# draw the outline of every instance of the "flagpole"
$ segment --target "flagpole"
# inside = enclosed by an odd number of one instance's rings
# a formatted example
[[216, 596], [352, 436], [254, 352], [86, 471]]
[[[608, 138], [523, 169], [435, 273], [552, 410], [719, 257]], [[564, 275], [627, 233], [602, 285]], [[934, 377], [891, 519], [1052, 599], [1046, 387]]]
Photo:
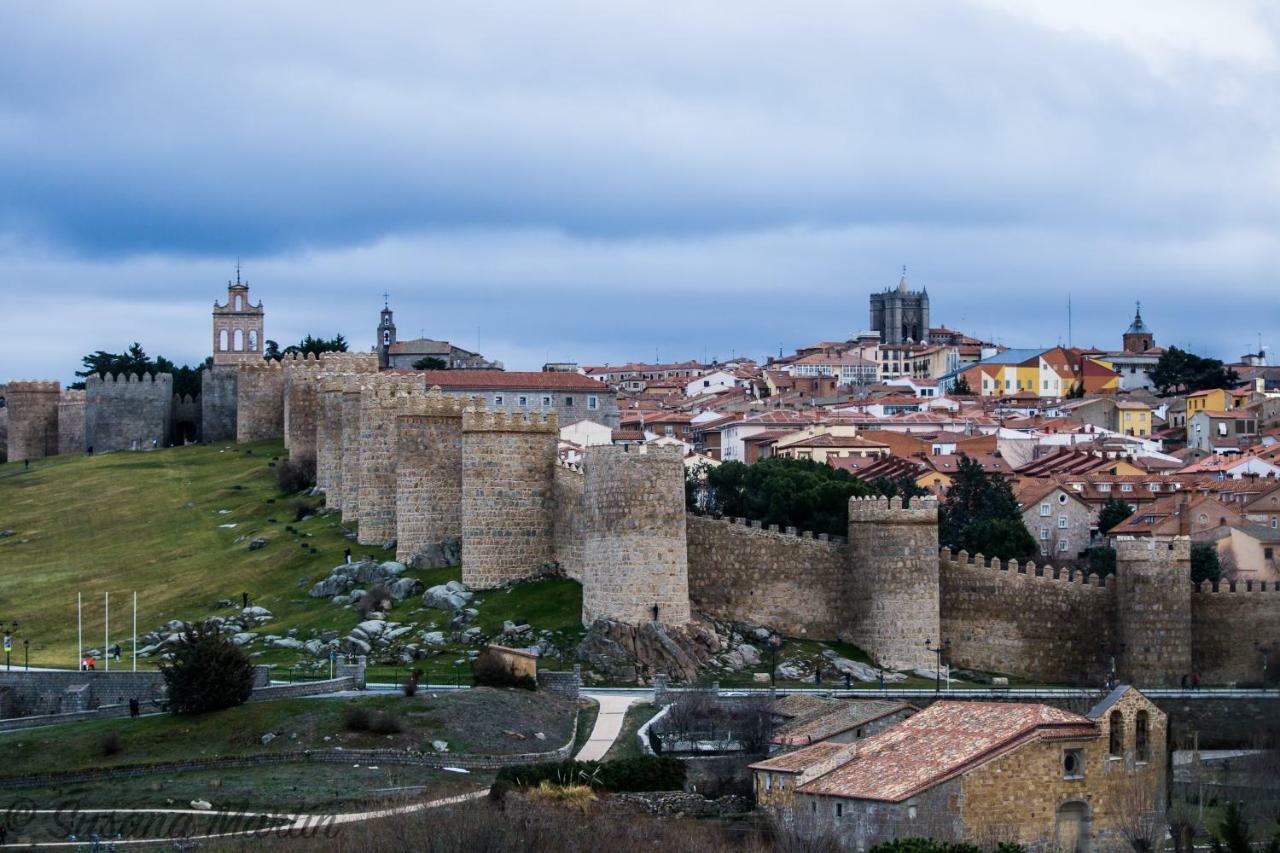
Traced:
[[109, 637], [109, 592], [104, 592], [104, 638], [103, 657], [105, 670], [109, 671], [110, 660]]
[[137, 594], [134, 590], [133, 597], [133, 636], [132, 643], [133, 647], [132, 664], [132, 671], [136, 673], [137, 641]]
[[82, 593], [77, 592], [77, 639], [78, 643], [77, 656], [78, 657], [77, 664], [78, 669], [83, 667], [83, 650], [82, 627]]

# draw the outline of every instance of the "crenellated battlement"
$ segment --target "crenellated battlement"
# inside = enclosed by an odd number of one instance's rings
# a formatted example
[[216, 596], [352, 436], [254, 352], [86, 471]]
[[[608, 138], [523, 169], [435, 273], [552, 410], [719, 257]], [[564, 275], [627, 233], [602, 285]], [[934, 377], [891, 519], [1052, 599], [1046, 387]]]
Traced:
[[1205, 595], [1266, 594], [1274, 596], [1280, 592], [1280, 582], [1274, 582], [1247, 580], [1241, 581], [1221, 581], [1196, 583], [1192, 585], [1192, 593]]
[[266, 359], [258, 360], [256, 359], [251, 361], [242, 361], [237, 364], [237, 368], [241, 376], [248, 374], [257, 374], [265, 372], [283, 372], [283, 365], [280, 360], [270, 359]]
[[469, 407], [482, 406], [483, 402], [481, 397], [445, 395], [438, 386], [434, 386], [424, 395], [417, 395], [409, 397], [405, 410], [400, 414], [411, 416], [424, 416], [462, 418], [464, 410]]
[[6, 393], [10, 396], [16, 393], [58, 393], [61, 389], [61, 383], [57, 380], [12, 380], [6, 386]]
[[378, 369], [377, 353], [337, 352], [322, 353], [321, 362], [326, 370], [354, 373], [376, 373]]
[[750, 520], [745, 518], [715, 515], [707, 515], [699, 513], [690, 513], [690, 515], [710, 521], [741, 527], [749, 531], [778, 536], [804, 539], [842, 545], [847, 542], [845, 537], [823, 533], [817, 533], [807, 530], [799, 530], [792, 526], [781, 527], [777, 524], [765, 525], [759, 520]]
[[61, 392], [60, 400], [60, 404], [83, 404], [86, 399], [86, 391], [82, 389], [66, 389]]
[[512, 413], [504, 411], [488, 411], [481, 406], [471, 405], [463, 409], [463, 432], [525, 433], [558, 433], [558, 418], [555, 412], [540, 413], [536, 412]]
[[172, 374], [165, 373], [153, 374], [142, 372], [136, 374], [132, 373], [110, 374], [106, 373], [100, 374], [91, 374], [85, 378], [86, 388], [95, 386], [119, 384], [142, 384], [151, 385], [155, 384], [172, 386], [173, 379]]
[[850, 497], [848, 510], [850, 523], [899, 524], [936, 524], [939, 503], [934, 495], [910, 498], [904, 505], [904, 498], [898, 496], [886, 497], [882, 496]]
[[416, 380], [406, 377], [379, 376], [378, 380], [363, 387], [362, 401], [365, 406], [404, 408], [410, 398], [422, 398], [425, 393], [424, 381], [420, 378]]
[[1117, 555], [1117, 561], [1167, 563], [1171, 561], [1190, 560], [1191, 546], [1190, 536], [1156, 537], [1115, 536], [1114, 545]]
[[964, 566], [972, 566], [1012, 575], [1018, 575], [1086, 587], [1107, 588], [1114, 588], [1114, 578], [1072, 568], [1058, 568], [1050, 564], [1040, 565], [1032, 561], [1021, 562], [1014, 560], [1003, 561], [998, 558], [986, 558], [981, 552], [970, 556], [966, 550], [955, 551], [945, 548], [940, 551], [940, 559], [943, 564], [953, 567]]

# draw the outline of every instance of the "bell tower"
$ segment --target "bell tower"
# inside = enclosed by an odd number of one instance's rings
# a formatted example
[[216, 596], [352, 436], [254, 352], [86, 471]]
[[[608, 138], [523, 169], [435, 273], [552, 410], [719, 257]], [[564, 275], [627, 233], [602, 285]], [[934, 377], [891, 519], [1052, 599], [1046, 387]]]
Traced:
[[396, 341], [396, 328], [393, 318], [393, 312], [389, 307], [388, 294], [384, 292], [384, 307], [381, 312], [376, 335], [376, 351], [378, 355], [380, 369], [387, 369], [390, 365], [389, 358], [390, 348]]
[[1134, 320], [1123, 336], [1123, 348], [1125, 353], [1143, 353], [1153, 348], [1154, 342], [1153, 334], [1145, 324], [1141, 316], [1139, 301], [1136, 311]]
[[264, 309], [260, 301], [256, 306], [251, 303], [249, 297], [249, 284], [246, 280], [242, 281], [240, 267], [237, 262], [235, 282], [228, 281], [227, 303], [220, 306], [215, 299], [212, 312], [213, 340], [213, 365], [232, 365], [242, 362], [260, 361], [263, 356]]

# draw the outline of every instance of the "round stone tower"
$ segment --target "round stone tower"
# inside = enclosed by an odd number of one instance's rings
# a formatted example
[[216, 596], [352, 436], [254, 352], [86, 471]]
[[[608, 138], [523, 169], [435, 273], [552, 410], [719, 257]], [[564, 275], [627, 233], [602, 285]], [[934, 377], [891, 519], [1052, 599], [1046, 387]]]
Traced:
[[589, 446], [582, 457], [585, 479], [581, 508], [583, 552], [583, 624], [589, 625], [600, 617], [634, 625], [652, 621], [679, 626], [690, 621], [683, 458], [679, 448], [653, 445]]
[[940, 637], [940, 609], [938, 525], [938, 501], [932, 496], [911, 498], [907, 507], [901, 498], [851, 498], [849, 505], [848, 563], [845, 586], [845, 629], [840, 636], [860, 647], [881, 665], [898, 670], [937, 666], [936, 655], [924, 644], [927, 639], [934, 648], [947, 639]]
[[1165, 537], [1122, 537], [1116, 537], [1117, 567], [1117, 612], [1118, 634], [1122, 647], [1118, 649], [1117, 666], [1121, 679], [1139, 687], [1177, 686], [1182, 676], [1191, 674], [1191, 621], [1190, 538], [1185, 536]]

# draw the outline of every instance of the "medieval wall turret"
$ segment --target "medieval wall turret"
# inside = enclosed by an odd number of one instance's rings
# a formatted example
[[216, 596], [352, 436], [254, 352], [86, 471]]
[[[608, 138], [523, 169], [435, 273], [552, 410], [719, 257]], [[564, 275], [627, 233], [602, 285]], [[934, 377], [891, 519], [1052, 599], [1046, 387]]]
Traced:
[[585, 477], [578, 535], [582, 541], [583, 623], [589, 625], [598, 617], [634, 624], [653, 621], [669, 624], [684, 624], [691, 619], [689, 593], [684, 494], [684, 466], [680, 448], [652, 445], [587, 447], [582, 464]]
[[284, 372], [280, 362], [272, 360], [255, 360], [239, 363], [237, 376], [236, 439], [240, 443], [272, 439], [280, 439], [283, 435], [284, 401]]
[[396, 483], [396, 523], [397, 561], [410, 562], [420, 559], [433, 566], [455, 562], [454, 556], [460, 552], [462, 531], [462, 468], [463, 446], [462, 416], [464, 408], [478, 403], [469, 398], [446, 396], [435, 386], [426, 396], [412, 398], [406, 412], [397, 416]]
[[358, 542], [362, 544], [380, 544], [396, 538], [396, 477], [397, 417], [409, 411], [411, 397], [425, 395], [424, 378], [420, 375], [403, 375], [383, 374], [370, 377], [372, 381], [362, 391], [360, 400], [359, 457], [357, 502]]
[[69, 389], [62, 392], [58, 404], [58, 454], [76, 454], [86, 452], [86, 394], [84, 390]]
[[475, 588], [489, 588], [538, 574], [553, 560], [552, 533], [552, 481], [558, 438], [557, 420], [554, 413], [523, 415], [485, 411], [473, 407], [463, 413], [462, 562], [462, 581]]
[[9, 415], [8, 436], [8, 461], [14, 462], [41, 458], [58, 453], [58, 407], [61, 391], [60, 382], [56, 381], [13, 381], [7, 384], [6, 403]]
[[96, 452], [149, 449], [169, 444], [173, 402], [173, 378], [171, 374], [144, 374], [92, 375], [86, 378], [85, 444]]
[[904, 506], [901, 498], [852, 498], [849, 503], [849, 536], [843, 636], [866, 651], [880, 664], [898, 669], [936, 666], [937, 660], [925, 645], [926, 638], [936, 645], [944, 640], [940, 635], [937, 499], [930, 496], [912, 498], [909, 506]]
[[1182, 676], [1192, 672], [1191, 635], [1192, 623], [1190, 569], [1190, 538], [1185, 536], [1141, 538], [1122, 536], [1116, 538], [1117, 566], [1117, 614], [1120, 643], [1118, 666], [1122, 679], [1141, 687], [1177, 686]]

